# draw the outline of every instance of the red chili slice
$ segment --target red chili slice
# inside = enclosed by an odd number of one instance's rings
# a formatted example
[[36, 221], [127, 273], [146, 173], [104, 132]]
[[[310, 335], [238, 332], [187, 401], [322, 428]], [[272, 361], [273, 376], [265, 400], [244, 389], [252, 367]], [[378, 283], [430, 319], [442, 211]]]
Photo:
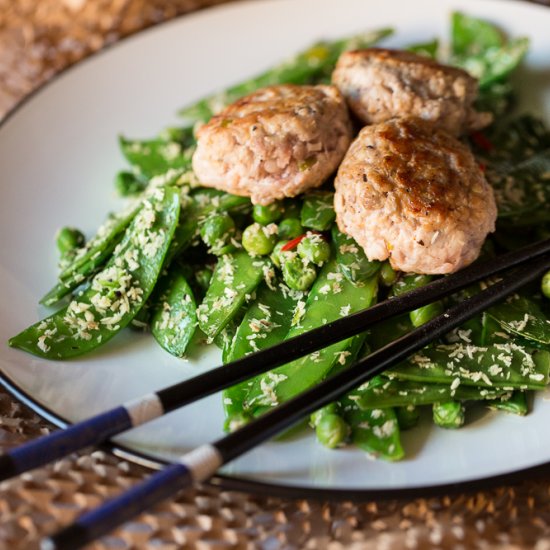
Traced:
[[306, 237], [306, 234], [302, 234], [286, 243], [282, 248], [281, 246], [281, 251], [287, 251], [292, 250], [297, 247], [300, 242]]
[[281, 251], [289, 251], [295, 249], [302, 240], [309, 234], [315, 234], [320, 235], [324, 237], [322, 233], [318, 231], [308, 231], [308, 232], [301, 235], [293, 239], [288, 242], [282, 247], [281, 246]]

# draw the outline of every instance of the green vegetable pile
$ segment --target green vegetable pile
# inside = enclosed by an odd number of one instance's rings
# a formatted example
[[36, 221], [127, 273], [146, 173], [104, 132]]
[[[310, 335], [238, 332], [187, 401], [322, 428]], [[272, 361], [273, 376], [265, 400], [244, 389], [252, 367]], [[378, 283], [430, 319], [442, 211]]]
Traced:
[[[337, 57], [346, 49], [371, 46], [392, 32], [386, 29], [349, 39], [318, 43], [274, 69], [182, 110], [187, 126], [168, 129], [150, 141], [120, 138], [121, 150], [132, 168], [117, 175], [114, 185], [129, 202], [122, 212], [111, 216], [88, 243], [77, 229], [63, 228], [56, 237], [61, 256], [59, 282], [40, 301], [48, 307], [66, 299], [66, 306], [12, 338], [10, 345], [47, 359], [67, 359], [96, 349], [124, 328], [147, 329], [165, 350], [180, 358], [193, 346], [212, 342], [221, 348], [224, 363], [229, 362], [428, 283], [433, 277], [395, 272], [387, 262], [369, 261], [355, 241], [336, 228], [331, 183], [301, 197], [265, 206], [252, 206], [248, 199], [201, 187], [191, 170], [195, 124], [208, 120], [216, 110], [259, 87], [280, 83], [310, 84], [328, 82]], [[321, 444], [331, 448], [350, 442], [383, 459], [398, 460], [404, 456], [399, 431], [415, 427], [422, 410], [430, 409], [435, 425], [456, 429], [465, 423], [471, 403], [520, 415], [528, 413], [529, 392], [547, 387], [550, 367], [550, 272], [539, 286], [509, 298], [384, 374], [312, 415], [310, 422]], [[509, 77], [527, 51], [528, 39], [507, 40], [496, 27], [456, 12], [453, 16], [449, 62], [462, 67], [480, 79], [479, 108], [494, 111], [496, 123], [486, 131], [470, 137], [472, 147], [496, 191], [499, 209], [498, 229], [484, 244], [484, 258], [550, 236], [550, 131], [531, 115], [514, 116], [514, 91]], [[456, 296], [375, 326], [372, 330], [333, 345], [226, 390], [223, 396], [227, 430], [232, 430], [350, 365], [356, 360], [442, 313], [443, 308], [464, 297]], [[439, 49], [438, 40], [411, 46], [410, 50], [436, 57]], [[477, 293], [482, 286], [475, 285], [463, 294]]]

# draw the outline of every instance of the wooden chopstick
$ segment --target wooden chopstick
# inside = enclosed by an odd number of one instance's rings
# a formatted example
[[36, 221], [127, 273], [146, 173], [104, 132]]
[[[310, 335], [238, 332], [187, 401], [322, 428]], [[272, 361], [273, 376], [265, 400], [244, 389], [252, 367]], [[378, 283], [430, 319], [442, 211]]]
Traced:
[[220, 467], [288, 428], [307, 415], [339, 398], [430, 343], [538, 277], [550, 268], [550, 255], [535, 260], [532, 264], [519, 268], [505, 278], [381, 349], [309, 390], [286, 402], [234, 432], [210, 444], [203, 445], [182, 456], [179, 460], [119, 497], [109, 501], [97, 509], [82, 516], [73, 524], [44, 541], [42, 548], [50, 550], [76, 549], [103, 535], [134, 516], [182, 489], [212, 476]]
[[438, 279], [426, 286], [381, 303], [357, 313], [320, 327], [274, 346], [247, 356], [232, 363], [221, 366], [190, 379], [167, 387], [121, 405], [62, 430], [29, 442], [0, 456], [0, 481], [43, 465], [86, 447], [99, 444], [116, 435], [150, 421], [176, 409], [288, 362], [364, 331], [372, 324], [415, 309], [449, 295], [475, 282], [543, 255], [550, 252], [550, 238], [485, 262], [470, 266], [452, 275]]

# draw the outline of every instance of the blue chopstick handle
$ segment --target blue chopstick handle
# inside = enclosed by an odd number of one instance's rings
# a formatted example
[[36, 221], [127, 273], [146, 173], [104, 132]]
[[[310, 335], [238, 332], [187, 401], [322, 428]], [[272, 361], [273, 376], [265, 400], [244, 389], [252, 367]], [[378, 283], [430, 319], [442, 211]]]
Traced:
[[193, 482], [193, 478], [189, 469], [183, 464], [175, 463], [154, 474], [146, 481], [136, 486], [122, 495], [107, 502], [99, 508], [83, 515], [73, 524], [43, 541], [41, 546], [42, 550], [75, 550], [100, 537], [142, 512], [172, 495], [179, 490], [190, 486]]
[[132, 427], [132, 421], [127, 409], [122, 405], [106, 412], [71, 426], [64, 430], [60, 430], [27, 443], [0, 456], [0, 480], [6, 479], [43, 465], [86, 447], [97, 444], [115, 435]]

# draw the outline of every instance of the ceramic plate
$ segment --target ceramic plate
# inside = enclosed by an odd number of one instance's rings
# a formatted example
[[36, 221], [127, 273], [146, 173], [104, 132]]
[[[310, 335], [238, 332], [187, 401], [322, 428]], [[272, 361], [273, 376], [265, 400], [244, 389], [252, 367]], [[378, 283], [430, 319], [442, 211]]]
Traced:
[[[489, 19], [514, 36], [529, 35], [533, 44], [524, 67], [518, 75], [523, 101], [530, 111], [550, 117], [550, 9], [528, 4], [503, 1], [391, 0], [380, 2], [369, 0], [271, 0], [227, 5], [182, 18], [141, 33], [89, 59], [61, 75], [30, 98], [4, 121], [0, 130], [0, 345], [0, 367], [5, 385], [59, 425], [80, 420], [125, 401], [205, 371], [219, 362], [219, 352], [210, 348], [187, 361], [175, 359], [159, 348], [150, 337], [126, 331], [94, 354], [69, 362], [47, 362], [5, 346], [7, 339], [48, 312], [36, 303], [55, 280], [57, 256], [53, 239], [58, 227], [72, 224], [91, 234], [109, 211], [121, 207], [113, 188], [113, 176], [124, 164], [117, 146], [117, 134], [148, 138], [167, 125], [177, 124], [176, 109], [209, 93], [257, 73], [319, 39], [338, 37], [385, 26], [395, 27], [397, 35], [386, 44], [398, 46], [446, 35], [452, 9]], [[253, 490], [271, 486], [270, 491], [298, 495], [367, 495], [422, 490], [474, 481], [538, 466], [550, 461], [550, 445], [546, 436], [550, 415], [550, 404], [539, 394], [528, 417], [488, 413], [472, 419], [464, 429], [450, 432], [426, 425], [403, 434], [407, 458], [398, 464], [369, 460], [365, 454], [352, 448], [331, 451], [321, 447], [310, 433], [288, 441], [266, 444], [224, 468], [216, 482]], [[222, 408], [219, 394], [119, 437], [114, 444], [131, 456], [154, 466], [222, 435]]]

